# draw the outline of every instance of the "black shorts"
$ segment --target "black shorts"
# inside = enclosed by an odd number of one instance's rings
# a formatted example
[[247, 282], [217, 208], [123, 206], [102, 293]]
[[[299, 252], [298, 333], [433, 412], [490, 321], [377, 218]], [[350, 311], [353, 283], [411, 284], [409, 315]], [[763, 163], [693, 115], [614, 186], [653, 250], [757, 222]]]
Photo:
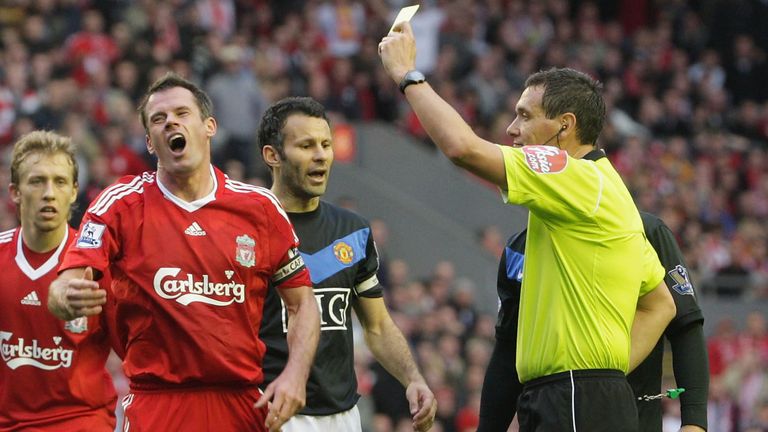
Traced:
[[638, 432], [638, 414], [632, 391], [623, 372], [616, 370], [593, 369], [564, 372], [535, 379], [526, 383], [518, 403], [518, 418], [520, 425], [520, 432]]

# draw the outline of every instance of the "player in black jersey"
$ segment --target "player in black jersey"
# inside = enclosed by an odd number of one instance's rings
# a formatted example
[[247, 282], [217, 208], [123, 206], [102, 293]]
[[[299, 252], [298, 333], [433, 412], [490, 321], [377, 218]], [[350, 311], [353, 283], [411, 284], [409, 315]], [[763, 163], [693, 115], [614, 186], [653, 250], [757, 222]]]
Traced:
[[[353, 307], [363, 328], [367, 344], [376, 359], [405, 386], [415, 429], [423, 431], [431, 428], [436, 410], [435, 399], [413, 360], [407, 341], [391, 319], [382, 297], [382, 287], [377, 280], [378, 256], [368, 222], [357, 214], [320, 200], [325, 192], [333, 159], [332, 138], [329, 123], [322, 105], [310, 98], [285, 98], [271, 106], [265, 113], [258, 132], [258, 138], [264, 160], [271, 170], [273, 181], [272, 191], [282, 204], [300, 240], [300, 251], [310, 272], [315, 294], [321, 313], [321, 335], [316, 357], [307, 384], [306, 407], [283, 426], [283, 431], [361, 431], [361, 424], [356, 405], [359, 398], [354, 367], [351, 311]], [[271, 289], [266, 299], [260, 336], [268, 347], [264, 362], [265, 384], [269, 384], [283, 369], [287, 356], [286, 331], [291, 322], [286, 322], [284, 308], [275, 292]]]
[[[707, 428], [708, 360], [703, 333], [703, 316], [694, 296], [694, 290], [681, 252], [672, 233], [659, 217], [641, 211], [645, 234], [658, 255], [667, 272], [665, 281], [675, 301], [677, 314], [664, 332], [670, 343], [673, 355], [673, 368], [677, 386], [685, 389], [681, 396], [682, 432], [702, 432]], [[524, 230], [509, 238], [500, 261], [497, 284], [500, 305], [496, 331], [496, 345], [487, 369], [481, 397], [480, 422], [478, 432], [506, 432], [517, 410], [517, 401], [522, 389], [515, 367], [517, 325], [526, 235]], [[637, 398], [661, 394], [662, 376], [663, 338], [646, 358], [627, 378]], [[661, 399], [637, 400], [640, 430], [644, 432], [662, 432]]]

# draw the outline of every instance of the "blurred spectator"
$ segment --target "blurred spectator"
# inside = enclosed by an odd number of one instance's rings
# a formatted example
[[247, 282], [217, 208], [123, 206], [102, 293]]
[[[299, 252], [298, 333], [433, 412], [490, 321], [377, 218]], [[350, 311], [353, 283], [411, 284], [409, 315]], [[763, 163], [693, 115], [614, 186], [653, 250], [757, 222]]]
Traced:
[[218, 165], [229, 159], [237, 159], [243, 163], [246, 177], [257, 176], [257, 167], [261, 168], [258, 172], [259, 176], [267, 180], [266, 168], [256, 159], [254, 138], [258, 125], [258, 120], [266, 108], [267, 103], [260, 86], [249, 64], [248, 54], [242, 46], [232, 44], [225, 47], [217, 54], [222, 64], [222, 70], [212, 76], [208, 82], [207, 89], [216, 110], [219, 127], [214, 142], [214, 163]]
[[739, 342], [742, 350], [750, 351], [754, 353], [758, 362], [764, 365], [768, 364], [768, 329], [766, 326], [766, 318], [761, 312], [752, 312], [747, 316], [745, 332], [741, 336]]
[[235, 4], [235, 0], [196, 0], [198, 22], [201, 28], [207, 31], [216, 33], [226, 38], [232, 35], [235, 31], [236, 27]]
[[458, 432], [472, 432], [476, 431], [479, 424], [479, 419], [480, 395], [479, 391], [476, 391], [469, 393], [467, 403], [457, 412], [455, 423], [455, 430]]
[[90, 82], [91, 75], [100, 70], [108, 68], [119, 56], [118, 48], [111, 36], [104, 31], [104, 18], [98, 10], [85, 10], [82, 19], [82, 30], [71, 36], [66, 42], [66, 55], [74, 66], [73, 77], [82, 88]]
[[720, 377], [725, 371], [728, 366], [741, 356], [740, 344], [738, 340], [733, 320], [729, 319], [723, 319], [716, 324], [714, 334], [709, 337], [707, 350], [709, 355], [710, 374], [714, 378]]
[[494, 225], [488, 225], [483, 227], [478, 234], [478, 239], [481, 247], [493, 258], [498, 259], [502, 254], [504, 246], [504, 238], [498, 226]]
[[391, 425], [396, 423], [403, 418], [410, 419], [410, 415], [408, 402], [404, 394], [404, 389], [401, 383], [390, 374], [377, 362], [372, 362], [368, 367], [372, 373], [374, 382], [370, 393], [374, 404], [374, 411], [377, 416], [382, 416], [390, 421], [382, 420], [378, 422], [384, 421], [390, 425], [388, 428], [382, 430], [392, 429]]
[[[416, 68], [428, 75], [432, 73], [438, 61], [440, 27], [444, 24], [445, 17], [445, 13], [439, 1], [433, 1], [431, 2], [422, 2], [417, 14], [412, 18], [411, 22], [417, 42], [417, 49], [419, 53], [416, 62]], [[387, 22], [392, 22], [395, 16], [393, 14], [388, 17]]]
[[762, 401], [756, 408], [754, 415], [747, 421], [745, 432], [763, 432], [768, 431], [768, 401]]
[[754, 41], [749, 35], [741, 34], [736, 37], [733, 43], [732, 57], [728, 63], [726, 86], [730, 92], [736, 104], [748, 99], [762, 102], [766, 100], [765, 87], [761, 83], [766, 74], [768, 65], [765, 59], [765, 53], [754, 45]]
[[766, 317], [764, 312], [752, 312], [746, 318], [746, 325], [743, 332], [737, 332], [732, 319], [723, 319], [718, 323], [714, 333], [709, 339], [708, 345], [710, 358], [711, 375], [710, 394], [708, 406], [709, 430], [715, 432], [741, 432], [749, 430], [763, 431], [765, 416], [765, 403], [768, 399], [768, 363], [765, 359], [766, 341]]
[[742, 357], [738, 359], [736, 363], [732, 364], [723, 378], [725, 384], [731, 392], [737, 403], [739, 414], [741, 418], [747, 421], [752, 418], [755, 408], [768, 397], [768, 372], [766, 364], [760, 361], [756, 353], [753, 350], [749, 349], [742, 352]]
[[345, 57], [353, 55], [359, 51], [362, 38], [366, 25], [366, 16], [364, 7], [361, 3], [350, 0], [328, 0], [321, 3], [316, 12], [316, 17], [328, 43], [331, 56], [336, 57]]
[[733, 398], [728, 392], [723, 382], [722, 378], [715, 378], [710, 381], [709, 398], [707, 410], [708, 414], [708, 432], [735, 432], [740, 430], [740, 414], [739, 409]]
[[462, 333], [474, 328], [477, 320], [478, 314], [475, 308], [475, 300], [474, 293], [478, 290], [473, 281], [466, 278], [459, 278], [455, 284], [450, 304], [456, 310], [456, 318], [463, 326]]
[[726, 76], [725, 70], [722, 68], [719, 55], [715, 50], [710, 49], [703, 52], [699, 61], [690, 66], [688, 73], [691, 80], [701, 94], [707, 94], [713, 91], [721, 90], [725, 84]]
[[105, 155], [110, 174], [112, 178], [118, 178], [127, 175], [139, 175], [144, 172], [150, 170], [148, 164], [133, 151], [127, 144], [123, 127], [115, 123], [110, 123], [103, 128], [101, 140], [105, 147]]

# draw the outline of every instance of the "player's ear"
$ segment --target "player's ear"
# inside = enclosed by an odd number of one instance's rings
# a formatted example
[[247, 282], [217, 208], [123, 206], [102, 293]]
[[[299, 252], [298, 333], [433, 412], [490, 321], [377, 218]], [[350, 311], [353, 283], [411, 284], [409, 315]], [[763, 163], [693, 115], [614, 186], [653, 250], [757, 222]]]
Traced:
[[561, 138], [568, 134], [573, 133], [575, 130], [576, 122], [577, 120], [575, 115], [569, 112], [562, 115], [561, 120]]
[[263, 159], [268, 166], [272, 168], [279, 166], [281, 161], [280, 154], [274, 146], [270, 145], [265, 145], [262, 149], [262, 155]]
[[149, 154], [151, 154], [151, 155], [155, 153], [155, 149], [153, 144], [149, 135], [147, 134], [145, 137], [146, 146]]
[[205, 125], [206, 130], [206, 134], [208, 138], [212, 138], [216, 133], [217, 129], [217, 122], [215, 118], [211, 116], [206, 119], [204, 123]]
[[20, 204], [21, 200], [21, 193], [17, 185], [13, 183], [9, 183], [9, 190], [11, 198], [13, 202], [17, 207], [17, 209]]

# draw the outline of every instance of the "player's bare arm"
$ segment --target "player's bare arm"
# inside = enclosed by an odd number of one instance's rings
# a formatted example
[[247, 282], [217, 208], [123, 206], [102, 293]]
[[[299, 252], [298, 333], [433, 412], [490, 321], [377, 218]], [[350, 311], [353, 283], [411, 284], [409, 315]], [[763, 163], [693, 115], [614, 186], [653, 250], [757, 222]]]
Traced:
[[106, 303], [106, 291], [100, 288], [98, 282], [94, 281], [94, 273], [92, 267], [82, 268], [71, 268], [62, 272], [57, 279], [52, 282], [49, 288], [48, 303], [48, 310], [62, 320], [71, 320], [83, 316], [95, 315], [102, 312], [102, 305]]
[[[411, 85], [406, 88], [405, 93], [407, 99], [428, 134], [439, 148], [453, 163], [506, 190], [506, 177], [502, 153], [496, 145], [477, 136], [471, 128], [453, 108], [433, 90], [427, 82]], [[410, 23], [404, 22], [395, 26], [394, 31], [385, 36], [379, 45], [380, 58], [388, 74], [396, 83], [400, 83], [407, 72], [415, 69], [416, 46]]]
[[631, 340], [629, 371], [634, 370], [648, 355], [659, 340], [670, 321], [674, 318], [676, 311], [675, 303], [663, 279], [660, 284], [654, 289], [638, 299], [637, 309], [631, 330]]
[[418, 369], [410, 351], [408, 344], [399, 328], [395, 325], [385, 305], [383, 298], [367, 298], [362, 297], [355, 304], [355, 311], [362, 325], [366, 342], [376, 360], [406, 388], [406, 398], [408, 399], [415, 431], [427, 431], [432, 427], [437, 407], [435, 398]]
[[320, 330], [320, 321], [318, 307], [311, 287], [303, 287], [284, 289], [278, 288], [278, 292], [285, 303], [288, 316], [288, 324], [287, 339], [289, 355], [286, 365], [282, 373], [266, 388], [262, 397], [254, 407], [259, 408], [271, 401], [268, 415], [265, 425], [272, 431], [279, 431], [281, 426], [291, 417], [304, 407], [306, 402], [306, 384], [317, 347]]

